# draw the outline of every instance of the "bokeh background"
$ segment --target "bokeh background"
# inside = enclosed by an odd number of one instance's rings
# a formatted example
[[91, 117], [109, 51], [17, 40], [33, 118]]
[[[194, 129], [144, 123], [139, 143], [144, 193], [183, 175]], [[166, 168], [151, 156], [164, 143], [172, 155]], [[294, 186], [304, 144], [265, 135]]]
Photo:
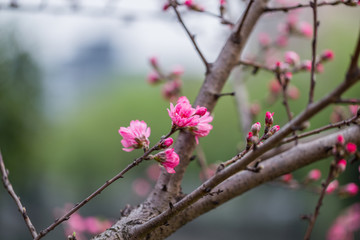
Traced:
[[[123, 153], [118, 132], [119, 126], [127, 126], [132, 119], [145, 120], [153, 131], [149, 141], [154, 142], [169, 130], [171, 123], [166, 110], [170, 104], [161, 96], [160, 87], [149, 86], [146, 82], [146, 76], [150, 69], [148, 58], [156, 55], [162, 67], [167, 70], [180, 64], [185, 69], [182, 94], [187, 96], [193, 102], [204, 77], [204, 68], [189, 39], [171, 11], [165, 12], [161, 11], [164, 1], [99, 1], [39, 1], [31, 0], [13, 1], [18, 7], [9, 7], [9, 1], [0, 0], [0, 147], [13, 184], [35, 225], [40, 231], [54, 221], [54, 212], [69, 203], [79, 202], [137, 157], [139, 152]], [[300, 215], [312, 212], [318, 197], [314, 194], [304, 191], [293, 191], [269, 183], [237, 198], [188, 224], [168, 239], [302, 239], [308, 223], [300, 219]], [[320, 26], [318, 44], [319, 51], [331, 48], [335, 53], [335, 60], [326, 64], [324, 73], [317, 75], [316, 100], [324, 95], [343, 80], [358, 33], [360, 20], [360, 8], [340, 7], [319, 8]], [[125, 178], [113, 184], [99, 196], [79, 211], [82, 216], [95, 216], [113, 221], [119, 218], [121, 209], [127, 204], [135, 206], [145, 198], [147, 186], [155, 184], [148, 174], [148, 167], [152, 164], [146, 162], [127, 174]], [[244, 144], [244, 134], [240, 130], [235, 99], [224, 96], [219, 102], [214, 112], [214, 128], [208, 137], [201, 139], [208, 163], [215, 163], [232, 158]], [[184, 18], [206, 56], [211, 61], [215, 60], [229, 32], [229, 27], [220, 24], [218, 19], [192, 12], [184, 11]], [[31, 239], [29, 234], [14, 204], [5, 190], [0, 189], [0, 239]], [[328, 229], [343, 209], [359, 201], [359, 197], [342, 199], [331, 195], [326, 198], [313, 234], [313, 239], [325, 239]], [[285, 13], [276, 13], [262, 18], [248, 43], [244, 54], [254, 55], [258, 50], [257, 36], [259, 32], [266, 32], [275, 37], [277, 23], [284, 21]], [[261, 72], [255, 76], [248, 76], [246, 83], [249, 90], [250, 102], [263, 102], [269, 94], [268, 85], [273, 76], [267, 73]], [[302, 73], [294, 76], [292, 83], [300, 89], [300, 99], [289, 102], [293, 112], [298, 114], [306, 104], [310, 73]], [[284, 50], [296, 50], [302, 59], [309, 59], [311, 39], [293, 38]], [[189, 192], [201, 183], [198, 164], [194, 161], [184, 179], [184, 191]], [[286, 123], [286, 115], [281, 103], [276, 103], [263, 109], [256, 120], [262, 121], [265, 111], [275, 112], [275, 123], [281, 126]], [[294, 177], [302, 180], [309, 170], [316, 167], [326, 174], [330, 158], [295, 172]], [[329, 123], [333, 107], [329, 107], [311, 121], [312, 129]], [[350, 166], [338, 181], [343, 184], [352, 181], [359, 185], [357, 166]], [[244, 6], [244, 2], [228, 1], [231, 8], [229, 18], [236, 19]], [[64, 239], [64, 232], [61, 226], [48, 235], [47, 239]], [[210, 11], [217, 12], [218, 1], [199, 1]], [[360, 86], [356, 85], [352, 90], [346, 93], [346, 97], [359, 97]], [[301, 12], [301, 19], [311, 22], [311, 9]], [[231, 78], [223, 92], [232, 91]], [[142, 187], [140, 193], [135, 192], [139, 183]], [[354, 239], [360, 238], [359, 232]]]

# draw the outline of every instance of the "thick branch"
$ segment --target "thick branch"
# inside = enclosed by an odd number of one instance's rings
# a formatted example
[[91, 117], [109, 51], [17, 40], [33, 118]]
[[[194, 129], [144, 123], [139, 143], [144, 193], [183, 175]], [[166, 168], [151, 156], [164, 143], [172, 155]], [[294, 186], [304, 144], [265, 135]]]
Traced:
[[259, 173], [255, 173], [248, 171], [241, 171], [225, 181], [212, 190], [212, 192], [220, 192], [217, 194], [208, 195], [189, 207], [167, 222], [168, 224], [160, 227], [153, 231], [149, 236], [149, 240], [154, 239], [159, 239], [158, 236], [166, 237], [170, 235], [182, 226], [205, 213], [250, 190], [262, 184], [275, 179], [287, 173], [291, 172], [329, 156], [328, 148], [336, 143], [338, 134], [342, 134], [346, 140], [360, 145], [360, 126], [353, 126], [338, 132], [303, 144], [299, 144], [288, 151], [273, 157], [261, 163], [262, 169]]

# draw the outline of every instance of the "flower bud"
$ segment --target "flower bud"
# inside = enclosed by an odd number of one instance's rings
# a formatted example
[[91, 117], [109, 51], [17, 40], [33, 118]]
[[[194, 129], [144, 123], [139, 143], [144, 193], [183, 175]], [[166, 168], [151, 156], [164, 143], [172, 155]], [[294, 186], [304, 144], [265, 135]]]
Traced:
[[308, 174], [307, 179], [311, 181], [316, 181], [320, 179], [321, 177], [321, 171], [318, 169], [312, 169]]
[[300, 59], [299, 55], [295, 52], [293, 51], [289, 51], [285, 53], [285, 62], [292, 66], [297, 64], [298, 62], [299, 64]]
[[152, 67], [157, 68], [158, 66], [158, 59], [154, 56], [149, 59], [149, 60]]
[[154, 72], [150, 72], [147, 77], [147, 82], [152, 85], [153, 85], [160, 82], [161, 80], [159, 74], [157, 72], [153, 71]]
[[306, 60], [302, 62], [301, 67], [302, 70], [306, 70], [306, 71], [310, 72], [312, 67], [312, 62], [310, 60]]
[[325, 50], [321, 55], [321, 59], [322, 61], [333, 60], [334, 56], [334, 52], [331, 50]]
[[292, 78], [292, 72], [286, 72], [284, 75], [286, 80], [291, 80]]
[[251, 131], [253, 135], [258, 136], [259, 136], [259, 131], [260, 133], [261, 126], [260, 122], [256, 122], [258, 123], [253, 124], [251, 128]]
[[339, 134], [337, 137], [337, 144], [342, 145], [345, 143], [345, 140], [342, 134]]
[[357, 195], [358, 191], [359, 191], [359, 187], [354, 183], [350, 183], [346, 185], [342, 188], [342, 190], [343, 192], [351, 196], [353, 196]]
[[342, 159], [338, 161], [336, 165], [336, 167], [338, 174], [344, 172], [346, 168], [347, 162], [345, 159]]
[[292, 174], [291, 173], [287, 173], [289, 174], [286, 174], [282, 176], [281, 177], [281, 181], [283, 181], [285, 183], [290, 183], [293, 178]]
[[354, 154], [357, 150], [357, 146], [353, 143], [349, 142], [348, 144], [347, 142], [346, 149], [349, 154]]
[[339, 184], [337, 180], [333, 180], [327, 187], [326, 190], [326, 194], [330, 194], [334, 192], [338, 187]]
[[248, 134], [246, 140], [247, 140], [247, 144], [246, 148], [248, 151], [253, 144], [253, 138], [252, 140], [253, 136], [253, 133], [252, 132], [248, 132]]
[[207, 110], [207, 108], [205, 107], [199, 107], [199, 105], [196, 109], [195, 115], [197, 115], [202, 116], [206, 114]]
[[300, 23], [298, 30], [302, 35], [308, 38], [311, 38], [313, 34], [313, 30], [312, 25], [307, 22], [304, 22]]
[[161, 144], [161, 148], [166, 148], [170, 147], [173, 143], [173, 139], [170, 137], [168, 138], [166, 138]]
[[273, 117], [274, 113], [268, 112], [266, 112], [265, 117], [265, 122], [266, 126], [271, 127], [273, 123]]

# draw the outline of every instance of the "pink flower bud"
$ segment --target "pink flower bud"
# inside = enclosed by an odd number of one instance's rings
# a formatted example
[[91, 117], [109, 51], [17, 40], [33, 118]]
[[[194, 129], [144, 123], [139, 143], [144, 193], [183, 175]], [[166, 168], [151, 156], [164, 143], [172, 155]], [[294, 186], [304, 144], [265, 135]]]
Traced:
[[265, 124], [270, 127], [273, 123], [273, 117], [274, 113], [268, 112], [266, 112], [265, 117]]
[[341, 161], [340, 159], [336, 165], [336, 167], [339, 173], [340, 173], [344, 172], [346, 168], [347, 162], [345, 159], [341, 159]]
[[316, 181], [320, 179], [321, 177], [321, 171], [318, 169], [314, 169], [310, 171], [307, 178], [312, 181]]
[[207, 108], [203, 107], [199, 107], [199, 105], [196, 109], [195, 115], [197, 115], [202, 116], [206, 114], [207, 110]]
[[256, 122], [258, 123], [253, 124], [251, 128], [251, 131], [253, 135], [258, 136], [261, 129], [261, 125], [260, 122]]
[[280, 130], [280, 126], [278, 125], [273, 126], [270, 130], [269, 133], [271, 133], [271, 135], [275, 134], [276, 132]]
[[292, 72], [286, 72], [285, 74], [285, 78], [289, 80], [293, 79], [292, 78]]
[[153, 71], [154, 72], [150, 72], [147, 77], [147, 82], [152, 85], [153, 85], [160, 82], [160, 77], [157, 72]]
[[159, 67], [158, 66], [158, 61], [156, 57], [154, 56], [149, 59], [151, 60], [149, 60], [151, 65], [155, 68]]
[[287, 89], [287, 93], [288, 97], [294, 100], [298, 99], [300, 95], [300, 92], [297, 87], [293, 86], [291, 86]]
[[357, 195], [358, 191], [359, 191], [359, 187], [354, 183], [350, 183], [344, 186], [344, 191], [351, 196], [353, 196]]
[[251, 140], [252, 136], [253, 138], [253, 133], [252, 132], [248, 132], [247, 139], [247, 140]]
[[324, 72], [324, 68], [323, 64], [319, 63], [317, 63], [316, 66], [316, 72], [319, 73], [323, 73]]
[[258, 115], [260, 113], [261, 109], [261, 108], [260, 104], [256, 103], [252, 103], [254, 104], [251, 104], [250, 109], [251, 114], [254, 116]]
[[279, 82], [280, 81], [278, 81], [275, 79], [274, 79], [271, 81], [270, 82], [269, 86], [271, 94], [272, 94], [276, 96], [280, 93], [282, 88]]
[[170, 4], [169, 3], [165, 3], [163, 6], [162, 10], [165, 11], [170, 7]]
[[167, 172], [170, 173], [175, 173], [174, 167], [175, 168], [179, 163], [180, 159], [178, 155], [175, 153], [173, 148], [171, 148], [159, 153], [154, 156], [154, 159], [158, 161], [161, 165], [163, 165]]
[[290, 173], [283, 175], [281, 178], [282, 181], [286, 183], [290, 183], [293, 178], [292, 174]]
[[226, 4], [226, 0], [220, 0], [220, 6], [224, 6]]
[[334, 52], [331, 50], [326, 50], [321, 54], [321, 58], [323, 61], [328, 60], [333, 60], [334, 56]]
[[338, 187], [339, 184], [337, 180], [335, 180], [331, 182], [330, 183], [326, 189], [326, 193], [329, 194], [333, 193]]
[[353, 143], [349, 142], [348, 144], [347, 142], [346, 149], [349, 154], [354, 154], [357, 150], [357, 146]]
[[184, 3], [184, 5], [188, 6], [186, 7], [191, 7], [193, 5], [193, 1], [191, 0], [186, 0]]
[[343, 145], [345, 142], [345, 140], [342, 134], [339, 134], [337, 137], [337, 143], [341, 145]]
[[301, 69], [310, 72], [312, 67], [312, 62], [309, 60], [305, 60], [301, 65]]
[[358, 110], [358, 106], [356, 105], [349, 105], [349, 109], [352, 115], [355, 115], [353, 116], [357, 115]]
[[289, 51], [285, 53], [285, 62], [291, 65], [295, 65], [300, 61], [300, 57], [299, 56], [296, 52], [292, 51]]
[[284, 47], [288, 45], [288, 37], [285, 35], [279, 35], [276, 40], [276, 42], [277, 46], [282, 47]]
[[167, 138], [162, 142], [161, 146], [164, 148], [170, 147], [173, 143], [173, 139], [170, 137], [168, 138]]
[[268, 47], [270, 45], [271, 41], [270, 36], [266, 33], [260, 33], [258, 37], [259, 42], [262, 47]]
[[300, 33], [301, 34], [306, 37], [309, 38], [311, 38], [313, 34], [313, 30], [312, 25], [306, 22], [302, 22], [301, 24], [300, 22], [299, 29], [298, 29]]
[[172, 74], [177, 76], [181, 76], [184, 72], [184, 68], [182, 66], [178, 65], [179, 66], [175, 66], [172, 71]]

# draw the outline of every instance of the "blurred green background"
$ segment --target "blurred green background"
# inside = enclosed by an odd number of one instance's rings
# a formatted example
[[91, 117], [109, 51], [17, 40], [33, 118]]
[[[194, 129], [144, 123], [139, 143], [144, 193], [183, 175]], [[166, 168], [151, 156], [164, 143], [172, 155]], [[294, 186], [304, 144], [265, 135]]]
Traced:
[[[40, 230], [54, 221], [54, 209], [63, 207], [67, 203], [79, 202], [123, 168], [140, 154], [136, 151], [128, 153], [121, 150], [120, 137], [117, 131], [120, 126], [128, 126], [130, 121], [135, 119], [144, 120], [151, 128], [150, 142], [154, 143], [170, 129], [171, 123], [166, 110], [170, 105], [161, 96], [159, 87], [148, 86], [145, 81], [147, 69], [139, 69], [138, 73], [124, 71], [92, 73], [93, 81], [84, 81], [58, 89], [65, 97], [68, 90], [70, 98], [64, 108], [55, 108], [63, 100], [52, 94], [49, 87], [49, 78], [61, 81], [78, 77], [72, 69], [89, 70], [93, 65], [76, 66], [70, 63], [62, 68], [67, 73], [49, 72], [44, 64], [36, 60], [35, 51], [17, 30], [16, 25], [1, 25], [0, 51], [0, 147], [13, 184], [35, 225]], [[267, 239], [302, 239], [307, 225], [299, 216], [313, 211], [318, 196], [307, 192], [292, 191], [278, 187], [265, 185], [237, 198], [190, 223], [168, 239], [217, 239], [221, 237], [228, 239]], [[325, 73], [317, 75], [316, 100], [323, 96], [343, 80], [358, 33], [360, 20], [359, 9], [340, 8], [321, 8], [320, 15], [321, 22], [318, 45], [319, 52], [325, 49], [332, 49], [335, 53], [335, 60], [325, 64]], [[200, 140], [209, 164], [229, 159], [237, 153], [237, 146], [244, 146], [244, 133], [240, 132], [234, 99], [230, 97], [222, 97], [214, 112], [214, 127], [209, 136]], [[83, 216], [100, 216], [114, 221], [119, 218], [121, 209], [128, 203], [135, 206], [145, 198], [134, 193], [133, 184], [134, 180], [141, 178], [153, 185], [146, 172], [150, 164], [146, 162], [127, 174], [125, 178], [115, 183], [80, 211]], [[5, 190], [0, 189], [0, 239], [31, 239], [15, 206]], [[324, 239], [328, 229], [343, 208], [359, 201], [359, 197], [344, 199], [332, 196], [327, 196], [313, 234], [313, 239]], [[263, 102], [268, 94], [268, 83], [274, 77], [261, 71], [255, 76], [249, 76], [246, 83], [248, 88], [251, 102]], [[306, 106], [309, 83], [309, 73], [302, 73], [294, 76], [292, 83], [300, 89], [301, 95], [297, 101], [290, 100], [290, 108], [296, 115]], [[193, 102], [203, 79], [202, 70], [187, 72], [185, 67], [183, 94]], [[190, 166], [184, 182], [184, 192], [189, 192], [201, 183], [199, 176], [200, 169], [195, 160]], [[295, 49], [302, 59], [310, 59], [310, 39], [292, 39], [287, 49]], [[286, 115], [281, 103], [277, 103], [267, 108], [263, 108], [256, 121], [262, 121], [265, 111], [275, 112], [275, 123], [281, 126], [286, 123]], [[317, 115], [311, 122], [311, 129], [328, 124], [333, 107], [329, 107]], [[326, 175], [330, 159], [313, 164], [294, 173], [295, 178], [302, 179], [311, 168], [319, 168]], [[343, 184], [353, 180], [359, 185], [359, 176], [356, 166], [350, 166], [338, 181]], [[360, 87], [358, 83], [352, 90], [346, 93], [346, 97], [360, 98]], [[47, 239], [64, 239], [63, 231], [59, 226]], [[256, 49], [256, 33], [249, 40], [248, 53]], [[266, 30], [266, 23], [260, 23], [257, 27], [257, 32]], [[226, 84], [224, 92], [232, 92], [232, 81]], [[304, 19], [311, 21], [311, 15], [306, 11]], [[74, 88], [82, 89], [70, 96]], [[188, 65], [199, 60], [196, 56]], [[84, 54], [85, 60], [94, 56]], [[187, 59], [179, 59], [186, 66]], [[190, 44], [187, 51], [194, 51]], [[166, 55], [159, 60], [166, 62]], [[147, 58], [137, 60], [146, 63]], [[122, 56], [125, 62], [127, 56]]]

